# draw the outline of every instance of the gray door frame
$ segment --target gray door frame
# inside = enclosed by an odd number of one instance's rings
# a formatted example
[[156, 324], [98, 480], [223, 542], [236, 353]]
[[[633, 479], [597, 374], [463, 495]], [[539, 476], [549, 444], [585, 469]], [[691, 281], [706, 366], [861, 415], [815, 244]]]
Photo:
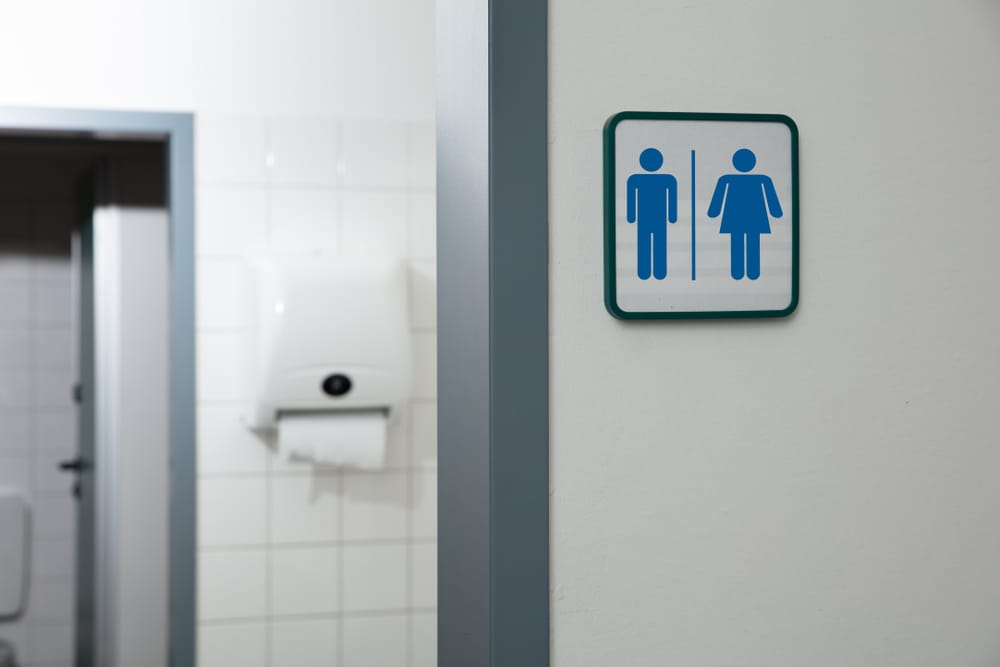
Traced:
[[171, 667], [194, 667], [196, 659], [196, 521], [195, 370], [194, 155], [194, 118], [192, 114], [58, 109], [0, 108], [0, 132], [29, 132], [50, 135], [72, 135], [108, 139], [158, 138], [167, 142], [168, 202], [170, 223], [170, 448], [171, 466], [170, 473], [169, 638]]
[[547, 667], [549, 663], [548, 287], [547, 154], [547, 2], [543, 0], [437, 0], [436, 12], [438, 258], [439, 498], [439, 667]]

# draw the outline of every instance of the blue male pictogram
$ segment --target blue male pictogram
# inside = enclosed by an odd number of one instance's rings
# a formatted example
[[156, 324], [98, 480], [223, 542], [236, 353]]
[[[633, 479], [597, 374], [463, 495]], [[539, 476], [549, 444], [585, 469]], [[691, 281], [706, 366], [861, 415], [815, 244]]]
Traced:
[[750, 149], [742, 148], [733, 153], [732, 163], [740, 174], [728, 174], [719, 178], [707, 213], [711, 219], [722, 214], [720, 233], [730, 235], [731, 261], [731, 277], [739, 281], [745, 276], [753, 281], [760, 277], [760, 235], [771, 233], [769, 217], [780, 218], [783, 214], [771, 177], [761, 174], [749, 174], [756, 164], [756, 157]]
[[639, 162], [646, 173], [635, 173], [627, 178], [627, 223], [638, 223], [638, 277], [646, 281], [651, 275], [660, 281], [667, 276], [667, 221], [677, 223], [677, 182], [673, 175], [654, 173], [663, 166], [663, 154], [655, 148], [647, 148], [640, 153]]

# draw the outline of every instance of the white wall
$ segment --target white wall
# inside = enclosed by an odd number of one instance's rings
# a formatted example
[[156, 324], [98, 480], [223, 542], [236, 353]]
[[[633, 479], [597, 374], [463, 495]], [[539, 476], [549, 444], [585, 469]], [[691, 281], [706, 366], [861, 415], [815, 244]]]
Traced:
[[246, 112], [277, 114], [339, 115], [431, 119], [433, 115], [433, 3], [428, 0], [261, 0], [254, 2], [227, 0], [102, 0], [85, 3], [57, 0], [50, 2], [7, 3], [0, 31], [0, 102], [9, 105]]
[[[430, 666], [436, 659], [436, 403], [434, 291], [433, 3], [429, 0], [162, 1], [108, 0], [84, 4], [62, 0], [52, 3], [18, 3], [6, 8], [0, 35], [0, 105], [195, 111], [196, 115], [198, 299], [198, 396], [200, 488], [200, 667], [330, 664]], [[246, 251], [329, 255], [363, 251], [372, 245], [395, 250], [410, 261], [416, 384], [409, 417], [392, 430], [391, 467], [381, 474], [359, 475], [287, 466], [273, 458], [267, 444], [253, 438], [238, 423], [244, 400], [239, 264]]]
[[[996, 182], [1000, 169], [999, 7], [995, 2], [700, 2], [551, 0], [550, 113], [553, 651], [557, 667], [697, 665], [974, 666], [1000, 661], [1000, 458], [995, 417], [1000, 390]], [[609, 115], [623, 109], [788, 113], [801, 130], [802, 305], [788, 321], [627, 324], [611, 319], [602, 305], [601, 127]]]

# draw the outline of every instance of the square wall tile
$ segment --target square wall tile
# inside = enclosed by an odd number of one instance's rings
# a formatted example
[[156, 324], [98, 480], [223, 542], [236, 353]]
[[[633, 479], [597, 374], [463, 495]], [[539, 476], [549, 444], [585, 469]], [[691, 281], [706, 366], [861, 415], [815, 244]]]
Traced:
[[9, 368], [0, 373], [0, 409], [7, 408], [26, 408], [31, 405], [31, 396], [28, 389], [31, 385], [27, 382], [31, 375], [26, 368]]
[[436, 329], [437, 302], [436, 285], [436, 266], [435, 262], [415, 261], [410, 265], [411, 324], [414, 329], [432, 330]]
[[337, 194], [332, 190], [274, 189], [271, 196], [270, 233], [270, 249], [277, 254], [311, 254], [336, 252], [338, 245], [338, 209]]
[[403, 543], [398, 545], [345, 545], [342, 550], [344, 581], [344, 612], [402, 610], [407, 607], [407, 546]]
[[412, 192], [407, 195], [408, 207], [409, 239], [409, 256], [414, 259], [433, 260], [436, 256], [436, 193]]
[[338, 122], [332, 118], [281, 117], [272, 120], [273, 182], [280, 185], [320, 185], [331, 186], [335, 184], [338, 174], [339, 147], [338, 142]]
[[31, 422], [34, 433], [32, 439], [35, 448], [59, 448], [71, 445], [74, 447], [78, 447], [78, 420], [76, 406], [68, 408], [58, 409], [47, 409], [43, 411], [33, 411], [31, 418]]
[[198, 558], [198, 619], [207, 620], [262, 618], [267, 614], [267, 554], [262, 550], [234, 550], [230, 551], [200, 551]]
[[197, 438], [198, 470], [199, 474], [231, 474], [262, 473], [267, 470], [269, 451], [266, 443], [256, 434], [244, 425], [243, 414], [250, 408], [237, 405], [199, 405], [197, 411]]
[[198, 332], [197, 337], [197, 388], [199, 401], [241, 401], [249, 398], [249, 382], [250, 378], [249, 357], [246, 351], [245, 334], [234, 332]]
[[413, 334], [413, 398], [418, 399], [431, 400], [436, 399], [437, 391], [437, 338], [435, 332], [420, 331]]
[[211, 114], [198, 114], [196, 118], [195, 144], [196, 180], [200, 182], [217, 182], [266, 183], [270, 178], [269, 154], [270, 150], [269, 125], [266, 118], [258, 116]]
[[339, 550], [331, 547], [276, 548], [271, 555], [271, 615], [290, 615], [332, 613], [339, 611], [338, 561], [340, 557]]
[[41, 253], [36, 252], [29, 258], [31, 281], [37, 285], [43, 285], [62, 290], [71, 290], [73, 282], [73, 269], [71, 261], [71, 234], [67, 231], [64, 236], [57, 239], [47, 239], [40, 241], [35, 241], [35, 246], [41, 246]]
[[70, 325], [53, 327], [37, 328], [32, 332], [32, 352], [31, 356], [32, 364], [38, 368], [60, 368], [73, 367], [76, 361], [78, 341]]
[[29, 410], [17, 410], [9, 412], [0, 412], [0, 457], [10, 453], [25, 452], [30, 449], [32, 444], [30, 440], [31, 435]]
[[413, 513], [412, 522], [412, 538], [427, 538], [436, 537], [437, 533], [437, 473], [432, 471], [413, 472], [411, 507]]
[[340, 522], [340, 482], [335, 474], [315, 474], [317, 475], [274, 476], [271, 480], [270, 520], [271, 526], [271, 540], [273, 544], [331, 542], [338, 539]]
[[411, 545], [412, 597], [412, 607], [437, 607], [438, 562], [438, 551], [436, 543], [429, 544], [418, 543]]
[[70, 494], [35, 498], [31, 504], [31, 524], [34, 538], [70, 540], [74, 540], [76, 536], [76, 501]]
[[350, 256], [371, 254], [379, 256], [405, 257], [407, 252], [406, 198], [403, 192], [343, 192], [342, 228], [343, 253]]
[[37, 368], [33, 370], [31, 391], [32, 395], [32, 405], [36, 408], [65, 410], [74, 408], [73, 392], [77, 377], [75, 371], [69, 366], [58, 368]]
[[36, 577], [58, 577], [65, 580], [73, 580], [75, 576], [76, 554], [76, 543], [67, 539], [37, 540], [32, 541], [31, 560], [31, 574]]
[[75, 629], [73, 621], [56, 621], [58, 622], [27, 623], [28, 647], [28, 652], [31, 661], [30, 665], [71, 664], [73, 660], [75, 645]]
[[75, 443], [71, 442], [59, 447], [36, 448], [33, 453], [32, 472], [33, 491], [37, 494], [71, 494], [75, 480], [74, 476], [60, 469], [60, 463], [77, 457], [78, 449]]
[[266, 623], [241, 623], [237, 624], [202, 624], [198, 629], [198, 667], [269, 667], [267, 645], [268, 629]]
[[[27, 323], [29, 319], [29, 290], [23, 284], [12, 284], [0, 278], [0, 327], [7, 327], [13, 325], [22, 325]], [[0, 253], [0, 266], [3, 266], [4, 258]]]
[[415, 614], [411, 617], [412, 637], [413, 642], [411, 667], [438, 667], [437, 652], [437, 612]]
[[[27, 255], [24, 255], [20, 245], [14, 247], [0, 238], [0, 283], [11, 288], [26, 289], [30, 282], [30, 262]], [[0, 229], [4, 223], [0, 216]]]
[[232, 186], [199, 184], [196, 189], [196, 251], [198, 255], [252, 256], [261, 255], [267, 246], [270, 197], [268, 190], [263, 186]]
[[[315, 619], [289, 620], [276, 621], [271, 624], [271, 644], [270, 663], [271, 667], [337, 667], [341, 664], [338, 659], [338, 619]], [[237, 667], [237, 662], [232, 667]]]
[[201, 330], [220, 329], [242, 329], [250, 323], [250, 286], [251, 274], [248, 264], [240, 259], [220, 258], [198, 258], [196, 267], [197, 283], [196, 290], [197, 312], [196, 327]]
[[37, 324], [58, 324], [69, 325], [73, 320], [75, 309], [69, 284], [56, 286], [44, 284], [34, 284], [31, 289], [31, 321]]
[[30, 493], [30, 481], [31, 459], [29, 450], [13, 450], [0, 455], [0, 487], [4, 487], [16, 489], [26, 496]]
[[407, 618], [404, 614], [363, 618], [344, 618], [343, 623], [344, 663], [352, 667], [408, 667], [407, 654]]
[[398, 411], [387, 425], [385, 458], [383, 467], [384, 471], [403, 470], [409, 468], [411, 455], [410, 451], [411, 441], [410, 411], [405, 407]]
[[28, 587], [29, 598], [26, 611], [29, 621], [73, 620], [75, 616], [75, 582], [74, 578], [52, 577], [37, 577], [33, 576]]
[[214, 478], [200, 480], [198, 484], [198, 541], [200, 547], [224, 546], [261, 545], [267, 541], [266, 507], [267, 503], [267, 479], [261, 478]]
[[350, 473], [343, 476], [343, 540], [352, 540], [405, 539], [407, 531], [407, 501], [408, 479], [406, 473]]
[[402, 188], [406, 186], [408, 161], [407, 128], [404, 122], [385, 120], [348, 120], [342, 124], [342, 174], [341, 183], [347, 186], [377, 186]]
[[438, 439], [437, 406], [436, 402], [428, 402], [420, 401], [411, 403], [413, 462], [414, 467], [437, 468], [437, 445]]
[[25, 368], [30, 365], [31, 353], [32, 330], [25, 327], [20, 328], [0, 329], [0, 373], [15, 368]]
[[414, 122], [409, 127], [409, 149], [408, 182], [411, 188], [434, 188], [436, 179], [436, 125], [432, 122]]

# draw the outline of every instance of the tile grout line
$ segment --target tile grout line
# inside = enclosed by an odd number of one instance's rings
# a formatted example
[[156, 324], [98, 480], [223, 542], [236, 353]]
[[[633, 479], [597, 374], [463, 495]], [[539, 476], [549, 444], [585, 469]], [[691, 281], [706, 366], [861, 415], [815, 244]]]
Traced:
[[[343, 178], [341, 171], [342, 162], [345, 158], [345, 129], [343, 119], [338, 118], [335, 123], [335, 143], [337, 154], [335, 161], [335, 180], [338, 192], [334, 202], [336, 218], [334, 257], [342, 257], [344, 252], [344, 198], [340, 192]], [[336, 470], [337, 511], [337, 524], [336, 533], [340, 545], [336, 548], [337, 590], [337, 610], [343, 614], [345, 604], [345, 582], [344, 521], [345, 509], [344, 504], [345, 481], [341, 470]], [[336, 649], [335, 653], [336, 667], [345, 667], [345, 641], [344, 622], [342, 617], [336, 620]]]
[[[406, 579], [407, 583], [406, 602], [408, 608], [412, 608], [414, 600], [414, 548], [413, 544], [414, 522], [413, 518], [414, 510], [414, 472], [407, 472], [406, 481], [406, 536], [407, 540], [406, 549]], [[414, 462], [415, 423], [412, 399], [408, 406], [410, 412], [407, 427], [407, 437], [406, 458], [407, 468], [412, 470]], [[414, 656], [415, 650], [413, 613], [408, 611], [406, 617], [406, 667], [414, 667]], [[413, 135], [408, 135], [410, 142]], [[408, 153], [410, 148], [408, 140]]]
[[331, 183], [277, 182], [270, 178], [260, 181], [240, 181], [204, 180], [196, 182], [196, 187], [224, 190], [249, 190], [256, 191], [263, 187], [279, 190], [298, 192], [331, 192], [355, 194], [377, 194], [382, 193], [399, 194], [411, 191], [417, 194], [433, 194], [437, 191], [432, 186], [416, 186], [408, 182], [401, 185], [376, 182], [375, 184], [356, 184], [344, 183], [342, 177], [338, 174]]
[[[340, 548], [404, 546], [411, 544], [418, 546], [436, 545], [436, 538], [431, 537], [395, 538], [367, 539], [339, 541], [333, 540], [310, 542], [287, 542], [215, 544], [204, 545], [199, 547], [199, 552], [212, 553], [224, 553], [236, 551], [256, 551], [269, 550], [274, 551], [312, 549], [336, 549]], [[58, 536], [49, 540], [58, 542]]]
[[[265, 549], [265, 589], [266, 611], [265, 644], [265, 664], [274, 667], [271, 663], [273, 651], [273, 565], [273, 526], [271, 516], [272, 494], [272, 480], [269, 474], [265, 481], [265, 533], [267, 543]], [[270, 468], [270, 460], [267, 464]]]
[[[275, 471], [269, 475], [276, 478], [335, 477], [338, 473], [347, 478], [376, 478], [422, 471], [435, 470], [435, 466], [415, 465], [411, 467], [387, 467], [376, 470], [359, 470], [345, 471], [341, 473], [331, 470], [323, 470], [309, 471], [281, 470]], [[258, 479], [268, 476], [268, 472], [245, 471], [247, 472], [210, 472], [197, 475], [200, 480], [219, 480]]]
[[437, 606], [430, 607], [394, 608], [371, 609], [347, 612], [313, 612], [287, 613], [268, 616], [224, 617], [202, 619], [200, 624], [208, 626], [250, 625], [265, 622], [269, 619], [276, 619], [282, 621], [323, 620], [352, 619], [369, 619], [388, 618], [412, 615], [429, 615], [436, 612]]
[[337, 608], [341, 615], [336, 621], [336, 635], [337, 639], [336, 654], [337, 667], [344, 667], [345, 651], [344, 642], [345, 638], [343, 616], [345, 605], [345, 562], [343, 541], [344, 527], [344, 480], [342, 475], [338, 474], [336, 486], [337, 494], [337, 536], [341, 545], [337, 547]]
[[[28, 346], [29, 370], [27, 374], [26, 398], [28, 421], [29, 456], [28, 477], [25, 481], [26, 502], [34, 506], [36, 499], [35, 479], [37, 462], [37, 439], [38, 435], [35, 394], [37, 389], [36, 346], [35, 334], [37, 326], [37, 312], [38, 308], [36, 288], [35, 262], [33, 253], [29, 249], [27, 257], [29, 300], [29, 330], [33, 334], [29, 337]], [[38, 623], [30, 617], [30, 598], [26, 602], [26, 607], [22, 610], [26, 634], [29, 638]], [[28, 245], [30, 249], [34, 244], [34, 213], [33, 206], [29, 205], [28, 212], [28, 230], [31, 240]], [[38, 528], [34, 528], [29, 535], [29, 547], [33, 550]], [[26, 570], [30, 586], [31, 566], [29, 562]], [[32, 643], [29, 639], [24, 647], [27, 654]], [[35, 516], [29, 515], [29, 522], [34, 523], [38, 520]], [[28, 654], [23, 659], [29, 663], [32, 656]]]
[[338, 118], [335, 123], [335, 143], [337, 154], [335, 161], [335, 170], [334, 179], [336, 196], [334, 202], [335, 219], [334, 248], [334, 257], [340, 257], [344, 256], [344, 226], [343, 222], [345, 210], [342, 185], [343, 177], [341, 173], [341, 165], [344, 158], [344, 140], [345, 136], [343, 120]]
[[[264, 662], [269, 667], [275, 667], [272, 663], [273, 655], [273, 534], [273, 529], [271, 513], [272, 501], [272, 474], [273, 461], [269, 456], [266, 460], [267, 473], [265, 480], [265, 531], [267, 547], [265, 551], [265, 598], [266, 602], [265, 651]], [[270, 250], [273, 243], [273, 211], [271, 190], [274, 141], [273, 119], [267, 118], [267, 128], [268, 184], [266, 193], [267, 209], [266, 215], [267, 225], [266, 244]]]

